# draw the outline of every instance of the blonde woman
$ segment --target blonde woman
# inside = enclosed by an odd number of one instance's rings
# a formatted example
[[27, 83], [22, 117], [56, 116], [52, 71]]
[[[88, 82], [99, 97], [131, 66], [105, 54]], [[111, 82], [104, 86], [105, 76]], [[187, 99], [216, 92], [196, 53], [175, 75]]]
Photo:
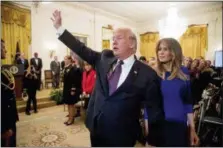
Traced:
[[162, 134], [163, 138], [163, 146], [173, 147], [174, 146], [180, 146], [185, 147], [190, 145], [191, 146], [197, 145], [199, 140], [197, 135], [196, 135], [194, 122], [193, 119], [193, 110], [192, 108], [193, 100], [191, 96], [189, 73], [188, 69], [186, 67], [182, 67], [181, 65], [183, 58], [181, 47], [177, 40], [170, 38], [164, 38], [159, 41], [156, 48], [157, 60], [157, 65], [156, 70], [161, 79], [162, 79], [161, 84], [161, 89], [163, 97], [163, 103], [165, 115], [165, 121], [163, 125]]

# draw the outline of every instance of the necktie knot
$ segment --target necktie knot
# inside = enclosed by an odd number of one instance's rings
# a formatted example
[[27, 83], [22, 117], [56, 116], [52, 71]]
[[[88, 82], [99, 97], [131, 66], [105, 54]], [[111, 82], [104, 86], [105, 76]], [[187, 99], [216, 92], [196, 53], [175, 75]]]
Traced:
[[121, 59], [118, 63], [118, 65], [123, 65], [124, 63]]

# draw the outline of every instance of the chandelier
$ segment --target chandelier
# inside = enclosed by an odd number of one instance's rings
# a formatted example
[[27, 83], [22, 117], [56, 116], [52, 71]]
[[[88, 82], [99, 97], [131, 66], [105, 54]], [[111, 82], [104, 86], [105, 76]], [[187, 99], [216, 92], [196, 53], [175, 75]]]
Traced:
[[47, 4], [52, 3], [50, 1], [40, 0], [36, 1], [32, 1], [32, 7], [36, 10], [36, 14], [38, 9], [41, 5], [42, 4]]
[[176, 39], [178, 40], [182, 34], [186, 31], [187, 27], [186, 20], [183, 18], [181, 18], [178, 16], [177, 9], [173, 7], [168, 10], [168, 14], [166, 18], [159, 20], [159, 30], [161, 38], [167, 37], [171, 37]]
[[32, 5], [36, 12], [36, 14], [39, 7], [40, 7], [41, 1], [34, 1], [33, 0]]

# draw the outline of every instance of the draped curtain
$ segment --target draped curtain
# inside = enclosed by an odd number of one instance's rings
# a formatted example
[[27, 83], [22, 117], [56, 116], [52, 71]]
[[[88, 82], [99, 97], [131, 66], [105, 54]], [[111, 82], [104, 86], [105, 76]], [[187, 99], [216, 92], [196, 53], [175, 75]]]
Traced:
[[110, 49], [110, 40], [102, 40], [102, 49]]
[[144, 34], [141, 34], [140, 37], [140, 51], [141, 55], [146, 57], [146, 59], [149, 59], [151, 57], [156, 57], [156, 50], [155, 52], [156, 45], [159, 39], [159, 33], [157, 32], [148, 32]]
[[31, 42], [31, 11], [28, 9], [22, 8], [13, 4], [14, 3], [8, 2], [1, 2], [1, 20], [2, 18], [1, 25], [2, 39], [5, 40], [6, 49], [7, 51], [7, 55], [6, 59], [1, 61], [4, 64], [12, 64], [14, 61], [16, 53], [16, 44], [19, 43], [20, 52], [24, 53], [26, 58], [29, 58], [29, 46]]
[[180, 44], [181, 44], [184, 56], [194, 58], [196, 58], [200, 56], [204, 57], [205, 56], [205, 52], [207, 49], [207, 41], [208, 43], [207, 36], [207, 25], [192, 25], [190, 26], [189, 26], [185, 33], [181, 36], [180, 40]]

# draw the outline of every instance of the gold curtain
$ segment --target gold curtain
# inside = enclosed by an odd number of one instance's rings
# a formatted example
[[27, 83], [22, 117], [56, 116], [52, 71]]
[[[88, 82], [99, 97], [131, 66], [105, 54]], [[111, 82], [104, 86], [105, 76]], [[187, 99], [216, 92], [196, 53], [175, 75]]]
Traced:
[[2, 39], [6, 41], [5, 42], [7, 52], [7, 56], [5, 60], [1, 60], [3, 64], [11, 64], [14, 62], [16, 51], [16, 45], [18, 41], [19, 43], [20, 52], [24, 53], [26, 58], [29, 58], [29, 46], [31, 42], [31, 11], [28, 9], [22, 8], [10, 2], [1, 2], [1, 19], [2, 19], [1, 23], [2, 27], [1, 26], [2, 35]]
[[105, 49], [110, 49], [110, 40], [102, 40], [102, 47], [103, 51]]
[[180, 40], [180, 44], [181, 44], [184, 56], [193, 58], [197, 58], [199, 56], [205, 57], [205, 52], [207, 49], [207, 41], [208, 43], [207, 36], [207, 25], [192, 25], [190, 26], [189, 26], [185, 33], [181, 36]]
[[141, 55], [146, 57], [146, 59], [149, 59], [151, 57], [156, 57], [156, 50], [155, 52], [156, 45], [159, 39], [159, 33], [157, 32], [148, 32], [144, 34], [141, 34], [140, 37], [140, 51]]

